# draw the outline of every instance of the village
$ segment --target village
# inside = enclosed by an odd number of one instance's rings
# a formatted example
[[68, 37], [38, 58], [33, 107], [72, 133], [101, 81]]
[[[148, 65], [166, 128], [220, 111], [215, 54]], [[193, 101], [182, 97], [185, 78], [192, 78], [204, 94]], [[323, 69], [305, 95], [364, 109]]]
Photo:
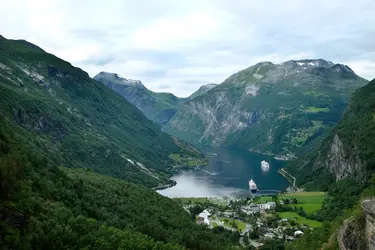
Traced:
[[249, 197], [245, 199], [231, 199], [227, 197], [217, 198], [177, 198], [185, 210], [195, 219], [197, 224], [211, 228], [221, 227], [226, 230], [237, 232], [240, 236], [240, 243], [245, 246], [252, 245], [255, 249], [261, 246], [267, 241], [276, 241], [289, 242], [298, 238], [320, 226], [321, 222], [305, 218], [319, 210], [325, 197], [325, 193], [321, 192], [300, 192], [292, 194], [284, 194], [272, 196], [265, 196]]

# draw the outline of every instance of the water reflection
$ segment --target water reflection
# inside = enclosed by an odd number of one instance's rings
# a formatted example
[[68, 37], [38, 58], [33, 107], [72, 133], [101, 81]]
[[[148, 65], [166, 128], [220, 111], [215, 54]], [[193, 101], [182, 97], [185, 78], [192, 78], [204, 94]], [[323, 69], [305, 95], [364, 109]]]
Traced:
[[[272, 157], [253, 153], [243, 150], [223, 148], [221, 147], [204, 147], [200, 149], [207, 155], [210, 162], [208, 166], [201, 167], [197, 167], [193, 170], [189, 172], [182, 172], [171, 178], [178, 183], [174, 187], [164, 190], [160, 190], [159, 193], [171, 197], [189, 197], [226, 196], [235, 197], [248, 195], [248, 181], [252, 178], [256, 183], [260, 190], [281, 190], [286, 188], [288, 184], [286, 179], [279, 175], [277, 171], [282, 167], [284, 163], [273, 159]], [[264, 160], [270, 164], [268, 171], [262, 171], [261, 162]]]
[[212, 176], [197, 176], [192, 172], [184, 172], [171, 178], [176, 181], [177, 185], [171, 188], [157, 191], [161, 194], [172, 198], [177, 197], [221, 197], [225, 196], [232, 197], [247, 196], [247, 191], [239, 188], [229, 187], [222, 185], [215, 184], [213, 180], [218, 179]]

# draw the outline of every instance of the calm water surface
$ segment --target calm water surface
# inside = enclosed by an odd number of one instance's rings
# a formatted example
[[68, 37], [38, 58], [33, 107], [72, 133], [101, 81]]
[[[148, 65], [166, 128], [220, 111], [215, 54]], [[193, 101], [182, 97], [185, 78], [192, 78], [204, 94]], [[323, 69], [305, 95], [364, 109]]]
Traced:
[[[249, 191], [248, 183], [251, 177], [256, 182], [260, 194], [269, 193], [273, 193], [285, 189], [288, 185], [287, 180], [278, 173], [278, 169], [284, 166], [285, 162], [275, 160], [270, 156], [250, 152], [243, 150], [219, 147], [210, 147], [206, 146], [200, 148], [210, 161], [209, 165], [204, 167], [197, 167], [193, 170], [189, 171], [184, 171], [172, 177], [178, 184], [174, 187], [158, 191], [161, 194], [170, 197], [208, 197], [219, 196], [242, 197], [247, 196]], [[261, 170], [261, 160], [267, 161], [271, 168], [266, 172]]]

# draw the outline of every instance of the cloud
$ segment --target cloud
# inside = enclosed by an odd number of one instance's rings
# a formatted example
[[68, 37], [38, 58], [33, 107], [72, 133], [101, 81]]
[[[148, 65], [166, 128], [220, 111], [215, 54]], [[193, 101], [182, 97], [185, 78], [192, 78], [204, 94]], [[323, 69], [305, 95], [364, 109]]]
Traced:
[[231, 1], [227, 0], [183, 0], [179, 1], [167, 0], [128, 0], [88, 1], [59, 0], [53, 1], [41, 0], [27, 1], [15, 0], [2, 2], [0, 29], [1, 34], [8, 38], [25, 39], [85, 70], [92, 76], [101, 71], [115, 72], [128, 78], [141, 80], [150, 89], [156, 91], [170, 91], [179, 96], [188, 96], [202, 85], [211, 82], [220, 83], [234, 73], [261, 61], [281, 62], [292, 59], [320, 58], [349, 65], [360, 75], [368, 79], [375, 78], [375, 55], [373, 42], [375, 38], [375, 9], [371, 0], [351, 0], [311, 1], [287, 0], [280, 4], [279, 0], [252, 1], [246, 0]]

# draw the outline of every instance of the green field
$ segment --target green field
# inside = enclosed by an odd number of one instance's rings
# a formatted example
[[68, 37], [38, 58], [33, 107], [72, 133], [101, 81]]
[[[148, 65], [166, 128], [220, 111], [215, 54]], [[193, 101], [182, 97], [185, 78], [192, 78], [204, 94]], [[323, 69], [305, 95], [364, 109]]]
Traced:
[[294, 207], [298, 207], [296, 208], [302, 207], [304, 211], [308, 214], [312, 214], [319, 210], [321, 208], [322, 204], [290, 204], [285, 206]]
[[259, 197], [259, 199], [255, 202], [258, 204], [267, 203], [265, 202], [272, 201], [272, 196], [263, 196]]
[[290, 198], [294, 198], [298, 200], [298, 202], [305, 204], [322, 204], [325, 198], [326, 198], [326, 194], [323, 192], [295, 192], [297, 193], [289, 194], [284, 194], [280, 195], [280, 199]]
[[320, 227], [322, 223], [318, 221], [307, 219], [299, 215], [295, 212], [281, 212], [277, 214], [279, 214], [281, 218], [291, 219], [295, 219], [297, 223], [301, 224], [305, 224], [310, 227], [317, 228], [315, 227]]
[[279, 199], [287, 199], [295, 198], [301, 204], [290, 204], [286, 206], [293, 207], [302, 207], [307, 214], [312, 214], [319, 210], [321, 207], [323, 202], [327, 195], [323, 192], [296, 192], [298, 193], [280, 195]]
[[204, 158], [195, 158], [190, 156], [186, 156], [184, 157], [177, 153], [175, 154], [169, 154], [168, 157], [173, 160], [176, 164], [183, 166], [194, 167], [194, 166], [198, 166], [207, 165], [208, 161]]
[[235, 220], [228, 218], [220, 218], [220, 221], [223, 222], [224, 225], [228, 227], [233, 227], [233, 224], [231, 223], [235, 222], [237, 230], [240, 232], [244, 231], [246, 227], [246, 224], [243, 222], [239, 220]]
[[329, 108], [328, 107], [322, 108], [315, 107], [309, 106], [311, 107], [307, 107], [305, 111], [309, 113], [313, 113], [324, 112], [329, 112]]

